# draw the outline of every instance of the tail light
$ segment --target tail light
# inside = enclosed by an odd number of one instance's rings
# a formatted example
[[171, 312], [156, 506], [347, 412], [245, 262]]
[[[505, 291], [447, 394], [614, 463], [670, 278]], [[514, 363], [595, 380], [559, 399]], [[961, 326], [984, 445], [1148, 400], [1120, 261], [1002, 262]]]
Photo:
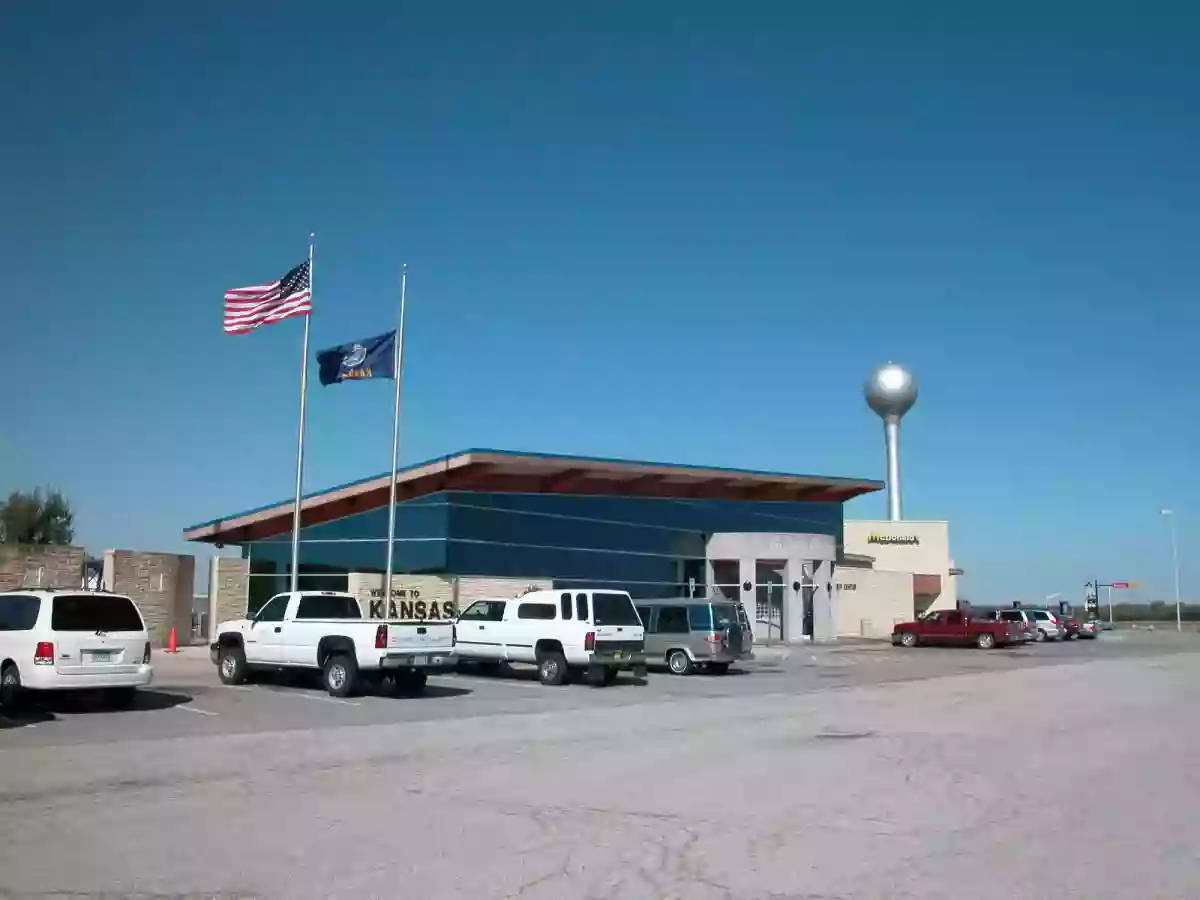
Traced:
[[704, 640], [709, 643], [719, 644], [723, 642], [724, 638], [724, 633], [710, 633], [705, 636]]
[[596, 634], [594, 631], [590, 631], [585, 634], [584, 647], [585, 651], [591, 652], [595, 650]]
[[142, 661], [142, 665], [149, 665], [151, 661], [151, 643], [147, 641], [144, 647], [144, 651]]
[[35, 665], [53, 665], [54, 661], [54, 647], [52, 642], [38, 642], [35, 649], [34, 662]]
[[382, 624], [377, 627], [375, 639], [375, 649], [386, 649], [387, 643], [387, 626]]

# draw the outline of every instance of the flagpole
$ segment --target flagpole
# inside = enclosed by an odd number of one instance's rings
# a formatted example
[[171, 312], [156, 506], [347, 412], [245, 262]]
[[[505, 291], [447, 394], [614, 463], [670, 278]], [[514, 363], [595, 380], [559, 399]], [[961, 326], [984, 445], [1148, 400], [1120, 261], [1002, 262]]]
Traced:
[[400, 305], [394, 362], [394, 413], [391, 470], [391, 475], [389, 487], [388, 528], [384, 585], [383, 589], [384, 601], [382, 611], [382, 618], [388, 618], [391, 605], [391, 582], [394, 558], [395, 510], [397, 486], [396, 487], [399, 442], [399, 432], [403, 362], [407, 269], [406, 263], [402, 268]]
[[[299, 430], [296, 463], [296, 474], [291, 551], [290, 584], [289, 590], [293, 592], [298, 591], [299, 534], [301, 522], [301, 512], [306, 422], [306, 409], [308, 374], [311, 310], [304, 318], [303, 354], [300, 385], [300, 403]], [[313, 263], [315, 244], [315, 233], [311, 233], [309, 252], [309, 282], [310, 302], [313, 290]]]

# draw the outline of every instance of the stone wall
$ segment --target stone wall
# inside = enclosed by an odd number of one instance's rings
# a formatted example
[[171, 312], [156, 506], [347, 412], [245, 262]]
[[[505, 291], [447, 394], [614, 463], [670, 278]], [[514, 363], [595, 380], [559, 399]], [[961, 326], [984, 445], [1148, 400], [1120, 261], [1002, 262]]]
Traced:
[[176, 628], [179, 641], [184, 644], [190, 639], [195, 560], [190, 555], [114, 550], [105, 550], [104, 575], [107, 590], [131, 597], [138, 606], [146, 623], [151, 642], [161, 645], [167, 644], [171, 627]]
[[83, 548], [67, 546], [0, 545], [0, 591], [28, 588], [61, 589], [80, 588], [82, 581], [82, 573], [86, 555]]
[[210, 642], [215, 639], [215, 628], [220, 622], [243, 618], [247, 615], [249, 583], [249, 561], [239, 557], [214, 556], [211, 560], [210, 567], [208, 633], [207, 638]]

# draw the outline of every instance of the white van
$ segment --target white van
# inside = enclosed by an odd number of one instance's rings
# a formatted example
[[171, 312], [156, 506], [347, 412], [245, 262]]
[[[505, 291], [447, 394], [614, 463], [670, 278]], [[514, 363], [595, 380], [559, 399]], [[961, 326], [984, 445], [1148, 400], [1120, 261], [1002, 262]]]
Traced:
[[632, 670], [636, 678], [645, 676], [644, 629], [628, 592], [605, 590], [537, 590], [515, 599], [480, 599], [468, 606], [456, 620], [456, 656], [486, 665], [510, 662], [537, 664], [542, 684], [562, 685], [571, 671], [586, 672], [594, 685], [613, 684], [621, 670]]
[[25, 590], [0, 593], [0, 705], [12, 709], [27, 691], [54, 691], [104, 688], [112, 705], [124, 708], [133, 702], [137, 688], [149, 685], [152, 679], [151, 651], [147, 630], [138, 609], [129, 597], [105, 592]]

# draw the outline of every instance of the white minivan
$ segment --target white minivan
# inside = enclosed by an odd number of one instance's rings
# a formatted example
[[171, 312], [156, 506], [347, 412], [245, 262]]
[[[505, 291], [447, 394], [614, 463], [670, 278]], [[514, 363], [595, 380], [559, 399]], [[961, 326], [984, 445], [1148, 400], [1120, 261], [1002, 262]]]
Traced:
[[23, 590], [0, 593], [0, 705], [12, 709], [26, 691], [50, 691], [103, 689], [112, 705], [120, 707], [130, 706], [136, 695], [136, 689], [152, 682], [151, 649], [146, 626], [135, 603], [127, 596], [102, 592]]

